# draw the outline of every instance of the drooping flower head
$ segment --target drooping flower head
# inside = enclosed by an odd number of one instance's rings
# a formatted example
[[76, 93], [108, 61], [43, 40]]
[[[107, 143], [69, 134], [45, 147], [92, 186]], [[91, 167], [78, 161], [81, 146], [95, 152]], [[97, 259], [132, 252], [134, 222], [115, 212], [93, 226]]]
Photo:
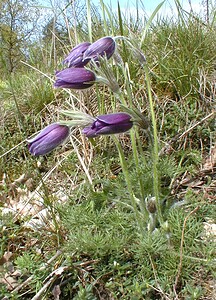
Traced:
[[57, 71], [56, 74], [56, 78], [57, 78], [54, 84], [54, 87], [66, 88], [77, 89], [85, 89], [91, 87], [94, 83], [96, 79], [96, 77], [94, 73], [84, 68], [68, 68], [61, 71]]
[[95, 137], [101, 135], [105, 135], [121, 133], [125, 132], [132, 128], [133, 124], [131, 120], [131, 116], [129, 114], [122, 112], [118, 113], [116, 113], [98, 116], [95, 121], [94, 121], [90, 127], [85, 127], [83, 130], [83, 134], [85, 134], [88, 138]]
[[87, 62], [91, 59], [92, 59], [97, 62], [98, 61], [100, 56], [106, 56], [108, 60], [113, 54], [114, 54], [116, 46], [115, 40], [111, 37], [104, 37], [100, 39], [99, 39], [90, 45], [84, 53], [83, 55], [83, 59], [84, 63], [86, 60]]
[[31, 139], [27, 140], [30, 153], [35, 156], [44, 155], [48, 153], [64, 142], [68, 137], [70, 133], [70, 129], [68, 126], [55, 123], [49, 125], [43, 129], [40, 133]]
[[83, 42], [74, 47], [69, 54], [64, 60], [63, 62], [65, 65], [66, 63], [69, 68], [72, 67], [83, 67], [87, 64], [89, 60], [85, 59], [87, 60], [83, 61], [83, 54], [91, 44], [90, 42]]

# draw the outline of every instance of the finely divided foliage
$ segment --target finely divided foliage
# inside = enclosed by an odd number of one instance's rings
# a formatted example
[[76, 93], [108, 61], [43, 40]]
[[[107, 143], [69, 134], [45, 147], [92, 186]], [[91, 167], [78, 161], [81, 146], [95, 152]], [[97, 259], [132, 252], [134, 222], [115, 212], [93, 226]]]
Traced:
[[[155, 17], [163, 2], [155, 10], [150, 18], [141, 16], [141, 4], [137, 1], [137, 14], [127, 17], [119, 5], [117, 13], [100, 1], [100, 10], [87, 0], [86, 7], [79, 10], [79, 4], [75, 2], [51, 10], [52, 19], [48, 20], [41, 39], [31, 40], [22, 55], [23, 60], [14, 71], [10, 69], [10, 54], [13, 64], [19, 51], [3, 53], [3, 47], [0, 54], [7, 62], [0, 82], [2, 119], [0, 132], [3, 136], [0, 157], [1, 180], [0, 193], [1, 214], [0, 293], [3, 299], [167, 299], [202, 299], [209, 300], [215, 298], [215, 187], [216, 148], [214, 144], [215, 126], [215, 72], [216, 48], [214, 8], [206, 20], [183, 10], [179, 1], [175, 0], [178, 16], [174, 19]], [[14, 28], [0, 21], [0, 25], [13, 39], [14, 46], [17, 35]]]

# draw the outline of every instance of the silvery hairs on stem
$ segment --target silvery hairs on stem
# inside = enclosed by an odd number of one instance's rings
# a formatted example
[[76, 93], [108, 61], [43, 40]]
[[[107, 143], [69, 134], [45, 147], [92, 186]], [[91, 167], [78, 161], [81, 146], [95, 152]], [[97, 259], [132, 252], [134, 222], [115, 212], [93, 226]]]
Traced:
[[120, 88], [118, 83], [114, 75], [112, 67], [109, 63], [106, 57], [106, 56], [102, 57], [99, 57], [97, 62], [93, 61], [91, 61], [91, 66], [94, 71], [96, 74], [96, 82], [100, 82], [108, 86], [114, 92], [112, 93], [119, 94], [120, 92]]

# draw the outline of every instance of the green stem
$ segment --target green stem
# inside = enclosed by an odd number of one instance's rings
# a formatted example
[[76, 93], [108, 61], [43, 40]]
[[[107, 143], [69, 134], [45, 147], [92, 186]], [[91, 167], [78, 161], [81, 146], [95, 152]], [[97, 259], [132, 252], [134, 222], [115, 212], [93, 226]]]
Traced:
[[143, 174], [140, 171], [140, 165], [138, 153], [137, 145], [136, 141], [135, 130], [131, 130], [130, 133], [131, 140], [132, 146], [132, 150], [135, 163], [136, 167], [137, 174], [140, 187], [141, 197], [140, 206], [143, 216], [143, 217], [148, 218], [148, 213], [145, 206], [144, 202], [145, 196], [144, 187], [142, 178]]
[[[138, 149], [136, 140], [137, 140], [136, 136], [136, 132], [133, 130], [131, 130], [130, 133], [132, 147], [133, 155], [136, 167], [137, 174], [140, 187], [141, 197], [140, 206], [144, 219], [147, 218], [148, 218], [148, 213], [145, 206], [144, 202], [145, 196], [144, 187], [142, 177], [142, 175], [140, 171], [140, 166], [138, 154]], [[132, 94], [129, 83], [129, 79], [128, 81], [127, 79], [126, 84], [127, 93], [129, 97], [129, 103], [131, 109], [133, 105], [133, 103]], [[122, 93], [118, 93], [117, 95], [116, 93], [117, 98], [118, 98], [122, 105], [127, 106], [127, 103]], [[125, 74], [125, 78], [128, 78], [128, 76], [125, 71], [125, 68], [124, 70]]]
[[163, 219], [159, 194], [159, 183], [158, 164], [159, 159], [158, 152], [158, 145], [157, 128], [156, 119], [154, 109], [154, 105], [152, 97], [150, 80], [149, 75], [149, 71], [147, 65], [144, 65], [144, 67], [146, 78], [147, 89], [149, 101], [151, 118], [152, 122], [153, 134], [153, 181], [154, 195], [156, 200], [156, 204], [158, 219], [160, 224], [164, 223], [163, 222]]
[[131, 204], [133, 208], [135, 215], [136, 220], [139, 227], [140, 232], [144, 232], [144, 228], [142, 220], [140, 217], [140, 213], [137, 206], [137, 202], [135, 197], [131, 183], [127, 166], [127, 162], [126, 162], [122, 147], [119, 141], [116, 136], [113, 135], [113, 139], [115, 143], [119, 153], [120, 162], [127, 186], [128, 191], [130, 196]]

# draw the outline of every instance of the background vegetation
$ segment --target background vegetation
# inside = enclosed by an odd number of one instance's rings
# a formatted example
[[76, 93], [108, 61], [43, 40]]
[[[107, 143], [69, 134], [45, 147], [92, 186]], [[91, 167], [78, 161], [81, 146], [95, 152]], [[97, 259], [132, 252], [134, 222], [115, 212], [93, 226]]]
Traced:
[[[101, 1], [99, 7], [87, 3], [67, 2], [47, 8], [33, 1], [0, 0], [0, 111], [1, 115], [0, 174], [1, 179], [0, 194], [0, 238], [0, 291], [1, 299], [193, 299], [216, 299], [215, 270], [215, 243], [216, 239], [215, 222], [215, 201], [216, 181], [215, 177], [216, 151], [215, 141], [216, 39], [215, 7], [211, 2], [204, 3], [205, 16], [199, 16], [183, 10], [178, 0], [176, 4], [178, 15], [172, 18], [142, 16], [139, 9], [136, 15], [126, 16], [119, 6], [117, 12], [112, 10]], [[53, 89], [55, 71], [62, 68], [63, 59], [77, 43], [84, 41], [94, 41], [106, 35], [129, 37], [133, 45], [138, 45], [146, 56], [149, 73], [158, 133], [159, 153], [157, 171], [164, 223], [152, 232], [147, 228], [140, 235], [130, 201], [130, 196], [121, 167], [117, 150], [110, 137], [100, 137], [92, 144], [75, 128], [69, 142], [46, 156], [37, 158], [30, 155], [26, 142], [27, 138], [47, 125], [60, 119], [59, 113], [60, 109], [80, 109], [95, 116], [119, 109], [115, 96], [107, 86], [97, 85], [83, 92]], [[112, 61], [112, 69], [122, 90], [127, 92], [126, 102], [133, 98], [133, 105], [150, 118], [149, 99], [145, 74], [139, 60], [125, 43], [118, 42], [118, 51], [124, 68], [120, 68]], [[138, 169], [134, 160], [130, 137], [128, 133], [117, 136], [123, 148], [129, 171], [129, 178], [138, 199], [144, 204], [152, 200], [153, 193], [152, 172], [153, 160], [148, 136], [139, 131], [140, 149], [144, 156], [140, 158]], [[144, 193], [140, 193], [140, 177], [144, 188]]]

